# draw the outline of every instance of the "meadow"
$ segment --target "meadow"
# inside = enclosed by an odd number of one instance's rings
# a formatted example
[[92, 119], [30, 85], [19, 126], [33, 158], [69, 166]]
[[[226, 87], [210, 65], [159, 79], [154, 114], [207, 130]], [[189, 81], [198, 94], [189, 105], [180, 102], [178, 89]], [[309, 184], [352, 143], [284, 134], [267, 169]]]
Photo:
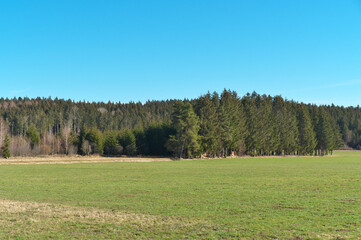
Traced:
[[0, 239], [135, 239], [165, 239], [185, 238], [191, 239], [358, 239], [361, 235], [361, 152], [336, 151], [333, 156], [221, 159], [157, 162], [134, 162], [50, 164], [0, 165]]

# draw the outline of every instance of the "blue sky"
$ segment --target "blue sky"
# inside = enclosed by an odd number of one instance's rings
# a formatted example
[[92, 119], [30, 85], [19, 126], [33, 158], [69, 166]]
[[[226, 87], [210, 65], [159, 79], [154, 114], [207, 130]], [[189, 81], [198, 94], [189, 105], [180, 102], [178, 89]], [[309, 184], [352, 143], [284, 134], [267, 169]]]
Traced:
[[361, 0], [304, 0], [300, 1], [280, 0], [225, 0], [174, 0], [154, 1], [120, 0], [94, 1], [90, 0], [30, 1], [5, 0], [0, 2], [0, 96], [5, 97], [47, 97], [94, 101], [141, 101], [180, 98], [194, 98], [209, 91], [235, 90], [241, 95], [254, 91], [262, 94], [281, 95], [288, 99], [319, 104], [356, 105], [361, 103]]

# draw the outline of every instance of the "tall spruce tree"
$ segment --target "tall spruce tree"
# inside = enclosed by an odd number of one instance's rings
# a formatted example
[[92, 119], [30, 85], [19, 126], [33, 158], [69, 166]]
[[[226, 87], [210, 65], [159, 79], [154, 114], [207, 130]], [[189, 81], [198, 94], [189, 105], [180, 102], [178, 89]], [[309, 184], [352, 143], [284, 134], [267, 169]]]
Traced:
[[207, 95], [200, 97], [197, 102], [196, 107], [196, 112], [200, 119], [200, 128], [199, 133], [202, 152], [206, 154], [213, 157], [218, 155], [220, 147], [220, 137], [219, 130], [220, 126], [218, 117], [217, 108], [212, 100], [212, 96], [208, 93]]
[[275, 114], [276, 122], [278, 126], [278, 130], [280, 139], [280, 143], [276, 153], [286, 155], [291, 154], [295, 154], [297, 150], [298, 146], [298, 135], [297, 120], [296, 115], [291, 106], [291, 105], [284, 101], [282, 97], [276, 96], [273, 101]]
[[198, 155], [200, 150], [198, 133], [199, 129], [199, 118], [194, 112], [192, 105], [188, 102], [177, 101], [174, 107], [175, 109], [172, 115], [172, 127], [175, 129], [176, 133], [175, 135], [171, 135], [167, 145], [169, 150], [175, 153], [177, 157], [182, 158], [184, 157], [191, 158]]
[[327, 113], [323, 108], [320, 108], [318, 114], [318, 122], [316, 128], [316, 132], [318, 141], [317, 148], [319, 150], [319, 154], [322, 155], [328, 154], [329, 151], [333, 150], [333, 149], [335, 145], [335, 138], [331, 122], [330, 117]]
[[262, 140], [262, 136], [259, 130], [257, 130], [261, 127], [261, 123], [259, 118], [258, 117], [258, 112], [256, 104], [256, 100], [259, 96], [255, 92], [251, 95], [248, 93], [242, 100], [242, 102], [246, 118], [246, 124], [248, 131], [248, 135], [247, 135], [245, 140], [246, 144], [246, 152], [247, 154], [252, 156], [259, 155], [260, 144]]
[[312, 155], [317, 145], [317, 141], [315, 132], [313, 127], [311, 118], [309, 114], [309, 112], [304, 104], [302, 104], [298, 106], [297, 115], [298, 124], [299, 138], [299, 144], [298, 148], [299, 150], [299, 154], [304, 155]]
[[222, 150], [224, 157], [228, 156], [233, 151], [239, 154], [244, 152], [245, 147], [244, 140], [247, 136], [246, 121], [240, 99], [238, 97], [236, 92], [224, 90], [221, 95], [220, 104], [218, 110], [220, 125], [220, 133], [222, 148]]

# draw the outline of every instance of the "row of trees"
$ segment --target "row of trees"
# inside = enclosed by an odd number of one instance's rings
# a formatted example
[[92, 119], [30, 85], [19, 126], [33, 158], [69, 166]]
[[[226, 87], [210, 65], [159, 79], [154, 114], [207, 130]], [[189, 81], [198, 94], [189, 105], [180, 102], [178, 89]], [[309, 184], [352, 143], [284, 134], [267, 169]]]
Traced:
[[354, 148], [361, 148], [361, 110], [357, 107], [345, 107], [308, 105], [286, 100], [279, 96], [274, 97], [252, 93], [240, 98], [236, 92], [224, 90], [220, 95], [218, 93], [208, 94], [192, 100], [184, 100], [150, 101], [144, 104], [138, 103], [99, 103], [77, 102], [46, 98], [28, 99], [0, 99], [0, 144], [3, 154], [9, 149], [11, 156], [32, 155], [64, 154], [145, 155], [168, 155], [173, 154], [178, 157], [196, 157], [200, 156], [217, 157], [225, 157], [231, 155], [279, 155], [288, 154], [311, 155], [324, 155], [345, 144]]
[[225, 157], [231, 155], [283, 155], [287, 154], [310, 155], [322, 155], [330, 153], [335, 149], [343, 145], [339, 127], [324, 108], [315, 106], [308, 106], [290, 101], [285, 101], [280, 97], [261, 96], [255, 93], [247, 95], [241, 99], [237, 96], [237, 92], [225, 91], [220, 96], [216, 93], [203, 96], [192, 102], [186, 102], [178, 101], [175, 105], [175, 110], [172, 116], [172, 125], [176, 131], [176, 135], [170, 135], [169, 146], [178, 157], [193, 157], [201, 154], [212, 157], [219, 156]]

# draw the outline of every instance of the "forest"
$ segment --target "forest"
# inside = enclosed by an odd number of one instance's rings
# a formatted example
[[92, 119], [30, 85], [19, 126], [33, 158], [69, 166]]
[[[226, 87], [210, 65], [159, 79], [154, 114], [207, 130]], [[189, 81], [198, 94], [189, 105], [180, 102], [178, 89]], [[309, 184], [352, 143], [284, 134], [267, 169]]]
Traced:
[[70, 155], [74, 154], [85, 155], [96, 154], [110, 156], [131, 155], [150, 156], [173, 156], [179, 158], [214, 157], [222, 157], [248, 155], [253, 156], [276, 155], [322, 155], [331, 154], [334, 149], [344, 148], [361, 149], [361, 111], [359, 107], [342, 107], [344, 106], [306, 104], [284, 99], [280, 96], [261, 95], [254, 92], [241, 97], [234, 91], [225, 90], [221, 93], [208, 93], [195, 99], [174, 100], [120, 103], [92, 102], [45, 98], [30, 99], [26, 98], [0, 99], [0, 137], [1, 155], [5, 157], [16, 156], [28, 156], [61, 154]]

